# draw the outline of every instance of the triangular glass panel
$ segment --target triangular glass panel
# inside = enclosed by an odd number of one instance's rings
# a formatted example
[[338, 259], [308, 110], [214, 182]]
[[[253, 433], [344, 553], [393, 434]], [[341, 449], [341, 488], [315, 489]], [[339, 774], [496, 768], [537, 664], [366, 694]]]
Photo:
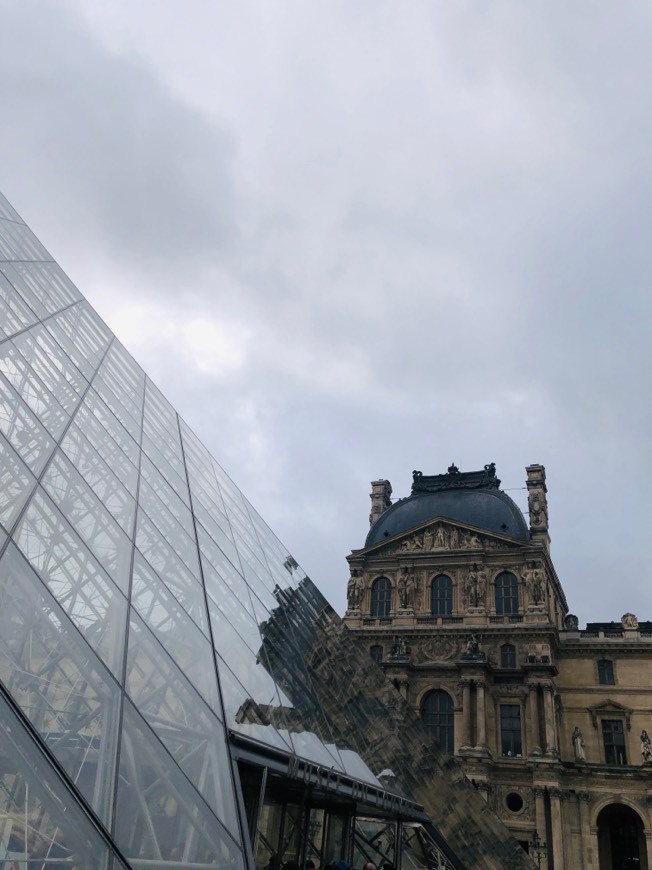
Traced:
[[11, 544], [0, 561], [0, 679], [76, 786], [106, 824], [110, 823], [118, 719], [120, 708], [119, 687], [15, 548]]
[[235, 795], [227, 753], [226, 734], [223, 722], [211, 711], [163, 648], [134, 613], [130, 622], [126, 688], [136, 706], [183, 771], [234, 837], [238, 837], [238, 824], [234, 809]]
[[238, 869], [244, 867], [241, 844], [233, 839], [179, 769], [171, 761], [171, 757], [130, 703], [126, 699], [122, 729], [115, 834], [117, 844], [128, 859], [133, 858], [137, 867], [139, 861], [155, 862], [152, 866], [178, 855], [181, 866], [209, 865]]

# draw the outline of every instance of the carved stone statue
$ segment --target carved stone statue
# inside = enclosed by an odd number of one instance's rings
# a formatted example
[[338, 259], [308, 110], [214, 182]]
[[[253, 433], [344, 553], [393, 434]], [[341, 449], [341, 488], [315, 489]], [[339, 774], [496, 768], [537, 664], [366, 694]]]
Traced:
[[466, 647], [466, 651], [467, 655], [471, 656], [475, 656], [479, 655], [481, 651], [479, 642], [473, 633], [467, 641]]
[[646, 730], [643, 730], [640, 737], [641, 743], [641, 752], [643, 759], [643, 764], [652, 764], [652, 744], [649, 736]]
[[530, 600], [534, 604], [541, 604], [545, 598], [545, 589], [543, 572], [533, 560], [522, 574]]
[[476, 608], [483, 606], [485, 600], [487, 577], [483, 566], [478, 567], [477, 563], [474, 563], [468, 573], [465, 585], [465, 593], [468, 606]]
[[577, 616], [569, 613], [565, 617], [564, 624], [566, 629], [572, 631], [578, 630], [579, 625], [579, 621]]
[[580, 761], [586, 760], [585, 749], [585, 745], [582, 733], [578, 726], [575, 726], [572, 736], [572, 742], [575, 756], [575, 760]]
[[406, 609], [413, 606], [415, 589], [416, 585], [414, 577], [414, 569], [403, 566], [397, 582], [399, 601], [399, 605], [400, 609]]
[[399, 636], [394, 638], [395, 642], [391, 648], [390, 655], [393, 656], [408, 656], [411, 652], [411, 647], [408, 645], [403, 637]]
[[417, 534], [409, 538], [403, 540], [401, 547], [402, 550], [408, 551], [419, 550], [423, 548], [423, 537]]
[[435, 533], [434, 546], [435, 549], [442, 549], [446, 548], [446, 538], [444, 529], [442, 526], [438, 526]]
[[621, 619], [621, 623], [624, 629], [638, 629], [638, 620], [636, 616], [632, 613], [625, 613]]
[[449, 549], [458, 549], [460, 546], [459, 532], [456, 526], [451, 526], [449, 534]]
[[423, 536], [423, 549], [428, 550], [432, 550], [434, 545], [434, 532], [431, 526], [424, 531]]
[[350, 578], [347, 585], [347, 590], [348, 606], [350, 610], [358, 610], [360, 607], [364, 586], [360, 570], [356, 568], [352, 569]]

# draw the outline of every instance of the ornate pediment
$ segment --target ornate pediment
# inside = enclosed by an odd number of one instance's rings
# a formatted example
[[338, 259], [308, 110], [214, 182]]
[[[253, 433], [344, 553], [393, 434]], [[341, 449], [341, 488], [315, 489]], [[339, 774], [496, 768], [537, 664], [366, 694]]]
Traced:
[[624, 717], [627, 729], [631, 731], [631, 720], [632, 708], [627, 707], [615, 701], [610, 699], [588, 708], [591, 716], [592, 723], [594, 728], [598, 729], [598, 717], [614, 716], [617, 718]]
[[[392, 555], [400, 553], [441, 553], [453, 551], [467, 551], [482, 550], [486, 551], [509, 550], [524, 546], [523, 542], [513, 542], [494, 535], [482, 532], [471, 527], [467, 527], [441, 520], [434, 520], [416, 530], [389, 539], [387, 543], [378, 543], [368, 549], [375, 554]], [[356, 555], [362, 552], [357, 550]]]

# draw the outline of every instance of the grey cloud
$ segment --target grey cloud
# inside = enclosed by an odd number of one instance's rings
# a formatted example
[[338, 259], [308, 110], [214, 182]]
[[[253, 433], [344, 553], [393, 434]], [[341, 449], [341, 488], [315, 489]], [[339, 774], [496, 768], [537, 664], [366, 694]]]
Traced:
[[[409, 10], [378, 3], [272, 4], [263, 17], [258, 4], [216, 5], [188, 1], [181, 16], [173, 3], [112, 3], [118, 22], [110, 41], [119, 46], [121, 25], [147, 53], [147, 63], [102, 47], [108, 26], [97, 3], [78, 1], [92, 23], [87, 31], [53, 4], [5, 3], [13, 45], [0, 57], [3, 79], [14, 83], [6, 114], [14, 120], [0, 147], [3, 162], [19, 173], [6, 190], [27, 218], [51, 210], [72, 234], [65, 269], [90, 250], [102, 252], [100, 270], [119, 286], [128, 265], [139, 269], [137, 288], [175, 315], [191, 301], [197, 316], [232, 318], [253, 332], [249, 355], [227, 380], [184, 368], [172, 347], [147, 358], [150, 371], [294, 553], [339, 608], [344, 602], [346, 552], [365, 540], [369, 479], [389, 477], [398, 496], [407, 494], [412, 468], [440, 472], [452, 461], [467, 469], [495, 460], [504, 483], [523, 509], [524, 465], [541, 461], [548, 467], [553, 554], [573, 609], [584, 619], [618, 619], [619, 609], [649, 612], [652, 601], [643, 587], [650, 459], [649, 243], [652, 131], [647, 105], [652, 58], [646, 45], [651, 13], [646, 3], [557, 6], [545, 3], [416, 3]], [[229, 135], [214, 126], [214, 117], [226, 118]], [[36, 11], [41, 11], [42, 30], [30, 31]]]
[[0, 56], [4, 118], [10, 119], [9, 130], [0, 140], [5, 192], [27, 185], [33, 197], [45, 199], [54, 221], [77, 223], [78, 244], [100, 245], [110, 258], [121, 259], [158, 273], [183, 260], [185, 269], [217, 252], [223, 257], [232, 243], [236, 225], [235, 202], [229, 170], [233, 146], [230, 137], [195, 110], [170, 94], [151, 70], [133, 56], [111, 53], [80, 21], [61, 6], [37, 0], [3, 1], [3, 47]]

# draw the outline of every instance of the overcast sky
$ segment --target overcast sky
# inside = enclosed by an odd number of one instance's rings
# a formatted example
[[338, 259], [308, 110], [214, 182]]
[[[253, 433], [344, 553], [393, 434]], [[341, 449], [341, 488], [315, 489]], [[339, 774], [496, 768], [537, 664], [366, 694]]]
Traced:
[[652, 620], [651, 565], [644, 555], [650, 535], [652, 192], [652, 5], [648, 2], [516, 0], [395, 0], [218, 0], [0, 0], [0, 188], [341, 613], [345, 607], [346, 554], [363, 544], [368, 528], [370, 480], [388, 477], [398, 498], [409, 494], [412, 468], [440, 474], [452, 462], [469, 471], [494, 460], [504, 487], [525, 510], [525, 465], [539, 462], [547, 466], [552, 554], [572, 611], [585, 621], [619, 619], [626, 610]]

